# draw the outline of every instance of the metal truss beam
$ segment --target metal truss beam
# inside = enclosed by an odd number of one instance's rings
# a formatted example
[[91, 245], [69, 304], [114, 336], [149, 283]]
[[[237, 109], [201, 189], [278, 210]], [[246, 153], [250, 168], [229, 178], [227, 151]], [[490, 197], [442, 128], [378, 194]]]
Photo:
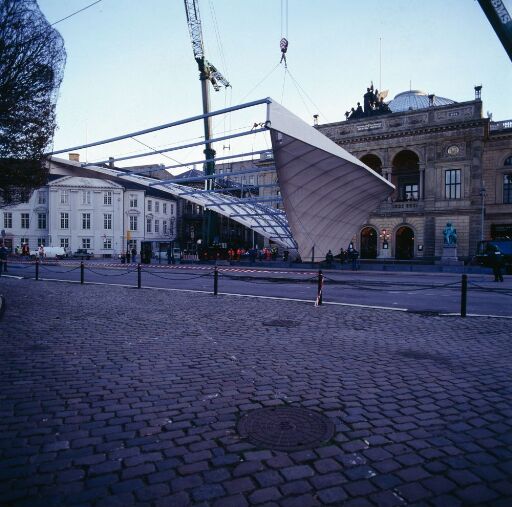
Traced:
[[51, 155], [55, 155], [61, 153], [78, 150], [110, 143], [129, 138], [142, 135], [160, 130], [177, 126], [214, 116], [229, 113], [238, 110], [253, 107], [259, 105], [271, 103], [271, 98], [266, 98], [238, 105], [200, 115], [198, 115], [181, 120], [129, 133], [114, 137], [86, 144], [54, 151], [48, 154]]

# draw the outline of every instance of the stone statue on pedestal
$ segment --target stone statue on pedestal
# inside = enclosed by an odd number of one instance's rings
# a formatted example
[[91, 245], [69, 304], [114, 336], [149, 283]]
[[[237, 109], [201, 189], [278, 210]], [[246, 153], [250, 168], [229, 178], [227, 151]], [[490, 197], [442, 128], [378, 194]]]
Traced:
[[443, 231], [444, 241], [444, 246], [456, 246], [457, 242], [457, 233], [455, 228], [451, 223], [449, 221]]

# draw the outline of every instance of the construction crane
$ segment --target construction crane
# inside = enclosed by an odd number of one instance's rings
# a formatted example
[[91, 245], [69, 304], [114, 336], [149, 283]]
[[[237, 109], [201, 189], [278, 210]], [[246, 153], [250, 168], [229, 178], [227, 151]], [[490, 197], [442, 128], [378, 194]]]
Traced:
[[503, 0], [477, 0], [502, 44], [510, 59], [512, 60], [512, 15], [508, 12]]
[[[198, 0], [184, 0], [185, 8], [194, 57], [198, 65], [199, 75], [202, 92], [203, 114], [208, 114], [210, 111], [210, 96], [208, 83], [211, 83], [215, 91], [219, 91], [221, 86], [228, 87], [231, 85], [226, 78], [217, 70], [215, 66], [206, 60], [205, 55], [199, 7]], [[214, 158], [216, 153], [212, 145], [209, 141], [211, 137], [211, 117], [205, 117], [203, 121], [204, 125], [205, 147], [205, 172], [206, 176], [211, 175], [215, 173], [215, 165]], [[203, 230], [203, 234], [208, 246], [213, 238], [215, 230], [215, 217], [211, 211], [205, 210], [205, 218]], [[213, 190], [214, 179], [205, 179], [205, 190]]]

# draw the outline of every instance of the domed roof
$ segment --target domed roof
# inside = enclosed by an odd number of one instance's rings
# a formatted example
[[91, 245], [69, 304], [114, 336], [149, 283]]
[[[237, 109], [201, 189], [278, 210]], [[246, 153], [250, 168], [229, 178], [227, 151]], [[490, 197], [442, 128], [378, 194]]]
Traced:
[[[394, 99], [387, 104], [393, 113], [428, 108], [429, 106], [429, 99], [427, 93], [419, 90], [411, 90], [397, 94]], [[456, 103], [453, 100], [433, 95], [433, 106], [441, 106]]]

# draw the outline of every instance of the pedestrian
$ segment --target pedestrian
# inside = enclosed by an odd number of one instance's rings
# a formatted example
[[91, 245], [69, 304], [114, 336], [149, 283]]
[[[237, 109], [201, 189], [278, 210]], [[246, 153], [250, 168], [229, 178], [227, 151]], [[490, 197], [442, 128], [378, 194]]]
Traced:
[[137, 252], [135, 247], [134, 248], [133, 247], [131, 251], [132, 257], [132, 262], [136, 263]]
[[129, 263], [131, 262], [131, 253], [129, 248], [128, 247], [126, 254], [126, 262]]
[[357, 264], [359, 253], [355, 248], [352, 242], [349, 245], [347, 253], [349, 259], [351, 260], [352, 266], [351, 266], [353, 271], [356, 271], [358, 267]]
[[44, 250], [44, 246], [42, 243], [38, 248], [38, 253], [40, 261], [42, 262], [44, 258], [45, 253]]
[[3, 270], [3, 272], [7, 272], [7, 260], [8, 250], [3, 243], [1, 246], [0, 244], [0, 274]]
[[496, 246], [492, 245], [488, 245], [490, 263], [493, 270], [494, 280], [496, 282], [503, 282], [504, 280], [502, 270], [504, 263], [504, 258], [501, 252]]
[[346, 261], [346, 253], [345, 251], [341, 246], [340, 251], [340, 255], [339, 253], [340, 260], [340, 264], [344, 264]]
[[326, 263], [328, 268], [330, 268], [332, 264], [334, 258], [332, 253], [330, 249], [329, 249], [326, 255]]

